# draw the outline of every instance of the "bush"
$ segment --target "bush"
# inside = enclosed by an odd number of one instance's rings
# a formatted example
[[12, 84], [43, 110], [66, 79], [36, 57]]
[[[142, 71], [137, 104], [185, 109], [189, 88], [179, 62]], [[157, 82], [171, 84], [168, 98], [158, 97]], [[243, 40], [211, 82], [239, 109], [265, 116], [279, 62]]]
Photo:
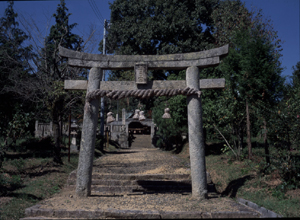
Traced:
[[[155, 106], [152, 110], [152, 116], [156, 125], [157, 129], [155, 133], [155, 140], [153, 141], [155, 146], [165, 150], [172, 150], [174, 144], [182, 146], [182, 142], [181, 133], [187, 133], [187, 117], [186, 96], [181, 96], [176, 96], [171, 98], [165, 97], [159, 97], [155, 102], [154, 106]], [[164, 111], [167, 106], [170, 110], [171, 119], [162, 118]]]
[[281, 177], [284, 182], [288, 187], [296, 188], [300, 187], [300, 137], [299, 133], [300, 129], [300, 101], [297, 97], [296, 94], [300, 95], [300, 89], [290, 90], [291, 94], [288, 99], [282, 101], [281, 104], [275, 111], [272, 115], [270, 122], [270, 127], [268, 131], [269, 136], [271, 143], [276, 149], [276, 154], [271, 158], [273, 158], [271, 162], [278, 170]]

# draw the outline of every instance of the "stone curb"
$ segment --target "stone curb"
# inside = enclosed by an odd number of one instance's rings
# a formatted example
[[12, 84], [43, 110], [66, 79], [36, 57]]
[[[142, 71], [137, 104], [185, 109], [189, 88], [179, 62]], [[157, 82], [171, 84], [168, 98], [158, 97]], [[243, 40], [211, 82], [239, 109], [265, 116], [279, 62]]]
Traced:
[[170, 211], [161, 211], [153, 210], [149, 211], [143, 210], [124, 210], [112, 209], [89, 211], [83, 210], [79, 210], [69, 211], [62, 209], [58, 210], [46, 209], [40, 209], [40, 205], [35, 205], [25, 210], [25, 215], [28, 216], [20, 220], [47, 219], [100, 219], [107, 218], [130, 219], [183, 219], [187, 218], [191, 219], [208, 218], [257, 218], [261, 217], [259, 213], [247, 211], [231, 212], [201, 212], [197, 211], [193, 212], [188, 212], [180, 211], [182, 212]]
[[241, 204], [249, 207], [255, 210], [261, 214], [261, 218], [281, 218], [284, 217], [280, 215], [263, 207], [259, 206], [256, 204], [250, 201], [246, 200], [242, 198], [237, 198], [237, 202]]

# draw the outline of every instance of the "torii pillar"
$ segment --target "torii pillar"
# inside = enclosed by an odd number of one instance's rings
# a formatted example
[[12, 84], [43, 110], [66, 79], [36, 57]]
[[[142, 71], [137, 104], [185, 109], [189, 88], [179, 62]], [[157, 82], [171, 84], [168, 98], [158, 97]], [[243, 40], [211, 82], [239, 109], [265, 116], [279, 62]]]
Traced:
[[[131, 90], [159, 90], [179, 88], [184, 88], [188, 87], [195, 90], [204, 89], [225, 88], [225, 79], [203, 79], [199, 80], [199, 68], [205, 68], [219, 65], [221, 57], [225, 57], [228, 53], [228, 45], [204, 51], [182, 54], [160, 55], [101, 55], [82, 53], [59, 47], [60, 55], [68, 58], [68, 65], [76, 67], [91, 68], [88, 82], [81, 80], [65, 80], [65, 89], [87, 90], [88, 93], [99, 89], [107, 91], [118, 90], [126, 91]], [[190, 95], [187, 97], [188, 117], [189, 141], [192, 184], [192, 196], [201, 199], [207, 198], [207, 187], [205, 157], [205, 149], [203, 133], [201, 98], [196, 95]], [[77, 173], [76, 194], [81, 197], [88, 197], [91, 193], [91, 184], [93, 160], [95, 145], [95, 140], [97, 124], [97, 115], [99, 107], [99, 100], [95, 99], [89, 103], [91, 108], [88, 112], [85, 108], [79, 161]], [[186, 81], [155, 81], [147, 82], [146, 77], [147, 69], [186, 69]], [[102, 75], [102, 69], [132, 69], [134, 68], [136, 72], [136, 82], [132, 81], [115, 81], [100, 82]]]
[[[192, 196], [201, 199], [207, 198], [207, 184], [206, 175], [205, 152], [205, 147], [203, 133], [202, 113], [201, 98], [196, 95], [187, 96], [188, 124], [189, 145], [189, 149], [191, 168], [192, 190]], [[186, 81], [187, 87], [193, 88], [199, 90], [199, 71], [198, 67], [195, 66], [187, 68], [186, 74]]]
[[[96, 99], [90, 102], [89, 111], [84, 110], [83, 122], [79, 159], [77, 173], [76, 190], [76, 194], [80, 197], [86, 197], [90, 195], [91, 191], [92, 172], [94, 155], [95, 147], [96, 134], [98, 118], [99, 108], [99, 99]], [[102, 73], [103, 73], [102, 69], [93, 67], [89, 73], [89, 77], [87, 90], [87, 94], [95, 90], [100, 89], [100, 82], [102, 78]]]

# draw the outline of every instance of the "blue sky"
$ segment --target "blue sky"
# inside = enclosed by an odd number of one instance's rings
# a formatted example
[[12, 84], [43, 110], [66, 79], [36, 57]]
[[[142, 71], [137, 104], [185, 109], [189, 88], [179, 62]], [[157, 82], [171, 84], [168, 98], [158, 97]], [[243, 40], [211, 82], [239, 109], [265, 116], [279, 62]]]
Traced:
[[[299, 32], [300, 26], [300, 16], [299, 18], [300, 7], [299, 0], [242, 0], [248, 9], [255, 7], [262, 10], [264, 17], [273, 20], [274, 30], [278, 31], [278, 36], [283, 42], [284, 40], [281, 62], [282, 60], [282, 67], [284, 67], [283, 76], [288, 76], [292, 74], [292, 66], [295, 66], [298, 61], [300, 61], [300, 36]], [[74, 30], [75, 33], [86, 39], [92, 25], [96, 30], [96, 40], [99, 42], [103, 37], [103, 27], [104, 19], [110, 20], [110, 15], [109, 2], [114, 2], [111, 0], [66, 0], [66, 5], [72, 15], [70, 17], [70, 23], [78, 23], [78, 26]], [[35, 20], [41, 32], [45, 35], [47, 34], [47, 23], [51, 18], [50, 25], [54, 24], [54, 19], [50, 16], [55, 13], [60, 0], [50, 0], [48, 1], [15, 1], [14, 7], [16, 12], [26, 18], [30, 17]], [[4, 16], [4, 11], [7, 6], [7, 1], [0, 1], [0, 17]], [[91, 50], [93, 53], [97, 53], [98, 45], [96, 42]]]

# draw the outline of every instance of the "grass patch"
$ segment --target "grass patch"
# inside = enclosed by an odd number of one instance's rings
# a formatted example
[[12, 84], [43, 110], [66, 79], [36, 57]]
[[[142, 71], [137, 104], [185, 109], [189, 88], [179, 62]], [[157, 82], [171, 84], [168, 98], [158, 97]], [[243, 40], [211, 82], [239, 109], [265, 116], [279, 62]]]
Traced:
[[[34, 140], [30, 149], [25, 151], [7, 152], [7, 154], [0, 172], [0, 220], [6, 220], [19, 219], [25, 217], [25, 209], [34, 205], [45, 199], [52, 197], [54, 194], [59, 193], [66, 183], [70, 172], [78, 168], [78, 153], [71, 153], [70, 162], [68, 162], [68, 153], [67, 149], [62, 151], [62, 159], [64, 164], [62, 165], [54, 163], [50, 153], [45, 154], [43, 150], [38, 148], [44, 145], [38, 145], [42, 142]], [[107, 152], [117, 151], [118, 147], [112, 142], [107, 149], [103, 149], [101, 139], [97, 143], [95, 151], [95, 158], [101, 157], [103, 155]], [[39, 151], [43, 152], [34, 154], [34, 152]]]
[[[232, 152], [220, 153], [222, 152], [216, 148], [224, 146], [223, 144], [217, 143], [211, 143], [207, 146], [206, 167], [211, 176], [212, 180], [215, 185], [218, 192], [223, 196], [229, 197], [234, 199], [240, 197], [246, 199], [255, 203], [285, 217], [300, 217], [300, 212], [299, 208], [300, 200], [300, 189], [294, 189], [285, 191], [281, 189], [284, 187], [277, 170], [273, 170], [266, 173], [261, 172], [265, 165], [265, 159], [264, 150], [257, 141], [252, 150], [254, 156], [253, 160], [243, 159], [245, 160], [239, 161], [233, 160], [233, 156]], [[189, 163], [189, 153], [188, 144], [186, 144], [183, 149], [178, 155], [179, 157], [183, 158]], [[248, 151], [245, 147], [245, 153]], [[213, 145], [213, 149], [209, 147]], [[270, 149], [271, 153], [274, 149]]]
[[63, 159], [64, 165], [59, 165], [52, 162], [53, 158], [32, 158], [7, 160], [3, 163], [3, 167], [0, 174], [0, 183], [1, 187], [0, 196], [0, 219], [7, 220], [24, 218], [25, 210], [26, 208], [32, 206], [40, 201], [50, 197], [61, 190], [65, 183], [70, 172], [77, 168], [78, 160], [78, 154], [71, 154], [70, 161], [68, 163], [68, 156], [64, 154]]

